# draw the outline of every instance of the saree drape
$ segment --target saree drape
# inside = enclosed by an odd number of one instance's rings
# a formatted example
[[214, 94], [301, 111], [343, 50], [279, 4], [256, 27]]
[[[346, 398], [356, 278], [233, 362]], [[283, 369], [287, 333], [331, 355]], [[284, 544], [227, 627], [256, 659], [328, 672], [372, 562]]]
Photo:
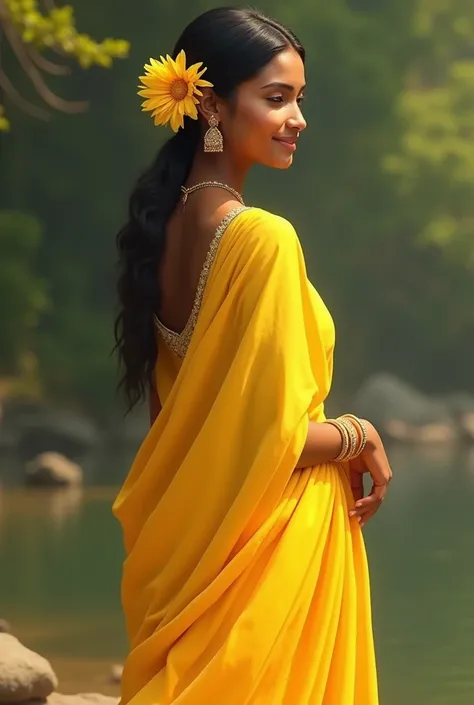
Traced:
[[197, 324], [184, 360], [179, 359], [160, 341], [155, 378], [163, 408], [142, 445], [113, 508], [122, 526], [126, 553], [123, 573], [122, 598], [130, 644], [122, 682], [122, 705], [378, 705], [367, 561], [358, 521], [349, 519], [348, 511], [353, 502], [345, 465], [333, 463], [294, 470], [306, 440], [308, 422], [324, 420], [324, 401], [331, 387], [334, 326], [328, 310], [308, 279], [299, 240], [289, 221], [254, 207], [235, 216], [222, 237], [206, 285]]

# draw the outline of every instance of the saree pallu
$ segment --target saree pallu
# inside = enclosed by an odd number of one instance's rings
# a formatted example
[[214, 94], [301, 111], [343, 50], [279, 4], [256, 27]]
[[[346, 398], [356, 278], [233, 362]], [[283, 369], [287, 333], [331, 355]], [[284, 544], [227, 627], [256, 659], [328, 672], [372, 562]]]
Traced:
[[155, 374], [162, 410], [142, 445], [113, 507], [122, 527], [126, 552], [121, 594], [131, 648], [123, 672], [121, 705], [378, 705], [367, 561], [360, 526], [347, 515], [353, 501], [345, 465], [333, 463], [295, 470], [307, 437], [308, 421], [324, 421], [324, 401], [331, 387], [334, 328], [330, 314], [308, 278], [298, 237], [288, 221], [255, 207], [239, 214], [229, 224], [221, 240], [207, 280], [197, 323], [188, 349], [182, 361], [160, 340]]

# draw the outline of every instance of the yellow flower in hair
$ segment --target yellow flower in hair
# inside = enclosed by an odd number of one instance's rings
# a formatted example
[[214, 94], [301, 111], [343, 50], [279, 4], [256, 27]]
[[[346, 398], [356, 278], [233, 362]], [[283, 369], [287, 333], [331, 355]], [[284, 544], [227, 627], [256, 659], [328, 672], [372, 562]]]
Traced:
[[200, 102], [196, 96], [202, 96], [201, 87], [213, 87], [213, 84], [200, 78], [205, 72], [207, 68], [201, 68], [202, 62], [194, 64], [186, 69], [186, 55], [182, 49], [174, 61], [168, 54], [166, 58], [160, 57], [160, 61], [150, 58], [150, 64], [145, 64], [146, 75], [139, 77], [143, 84], [139, 86], [138, 95], [148, 98], [142, 104], [142, 110], [151, 111], [155, 125], [166, 125], [169, 121], [174, 132], [184, 125], [184, 115], [188, 116], [193, 119], [197, 119], [198, 115], [196, 105]]

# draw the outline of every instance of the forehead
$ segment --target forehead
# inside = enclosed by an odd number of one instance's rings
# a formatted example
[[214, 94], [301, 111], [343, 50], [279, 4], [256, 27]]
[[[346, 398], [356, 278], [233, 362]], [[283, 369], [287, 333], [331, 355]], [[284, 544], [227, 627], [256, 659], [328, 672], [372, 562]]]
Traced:
[[303, 61], [297, 52], [292, 48], [288, 48], [275, 56], [269, 64], [267, 64], [253, 81], [263, 86], [268, 83], [277, 82], [285, 83], [293, 86], [298, 92], [305, 85], [305, 73]]

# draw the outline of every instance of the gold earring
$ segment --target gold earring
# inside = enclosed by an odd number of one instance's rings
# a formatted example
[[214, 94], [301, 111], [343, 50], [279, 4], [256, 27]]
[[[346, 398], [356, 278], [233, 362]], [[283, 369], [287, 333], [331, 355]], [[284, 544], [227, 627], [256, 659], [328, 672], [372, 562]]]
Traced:
[[219, 122], [214, 115], [211, 115], [209, 122], [209, 128], [206, 132], [204, 138], [204, 152], [208, 153], [211, 152], [223, 152], [223, 136], [221, 132], [218, 127]]

